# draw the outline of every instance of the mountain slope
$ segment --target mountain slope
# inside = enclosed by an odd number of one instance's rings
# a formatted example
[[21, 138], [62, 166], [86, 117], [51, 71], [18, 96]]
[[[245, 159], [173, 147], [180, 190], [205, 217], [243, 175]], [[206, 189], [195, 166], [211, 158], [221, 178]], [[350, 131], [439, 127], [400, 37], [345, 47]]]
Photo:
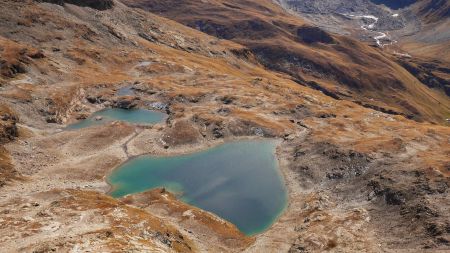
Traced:
[[447, 68], [450, 64], [450, 32], [448, 28], [450, 25], [450, 2], [443, 0], [422, 0], [415, 3], [408, 8], [419, 17], [421, 21], [421, 25], [420, 30], [405, 37], [403, 42], [401, 40], [401, 46], [407, 51], [414, 55], [424, 58], [431, 58], [435, 60], [445, 61]]
[[430, 23], [439, 22], [444, 20], [450, 18], [450, 2], [445, 0], [420, 0], [422, 1], [417, 1], [417, 2], [413, 8], [421, 17], [422, 19], [428, 23]]
[[[350, 39], [329, 34], [317, 28], [313, 28], [297, 18], [286, 14], [281, 8], [270, 1], [211, 1], [203, 3], [195, 1], [166, 1], [162, 2], [157, 0], [125, 0], [126, 5], [142, 8], [163, 15], [219, 38], [232, 40], [248, 47], [262, 65], [270, 69], [286, 73], [290, 75], [301, 84], [320, 89], [333, 97], [357, 101], [362, 104], [388, 112], [402, 114], [415, 119], [443, 123], [449, 112], [449, 101], [442, 92], [429, 89], [387, 55], [379, 50]], [[314, 38], [306, 41], [305, 38]]]

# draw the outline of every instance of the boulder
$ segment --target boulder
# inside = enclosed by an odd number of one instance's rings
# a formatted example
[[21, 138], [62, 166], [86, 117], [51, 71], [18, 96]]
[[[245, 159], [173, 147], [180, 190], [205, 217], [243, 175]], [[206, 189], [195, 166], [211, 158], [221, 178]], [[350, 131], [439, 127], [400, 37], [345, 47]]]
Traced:
[[135, 97], [125, 96], [126, 97], [121, 97], [115, 101], [114, 100], [113, 106], [117, 108], [127, 109], [131, 109], [137, 106], [136, 105], [135, 101], [136, 99]]

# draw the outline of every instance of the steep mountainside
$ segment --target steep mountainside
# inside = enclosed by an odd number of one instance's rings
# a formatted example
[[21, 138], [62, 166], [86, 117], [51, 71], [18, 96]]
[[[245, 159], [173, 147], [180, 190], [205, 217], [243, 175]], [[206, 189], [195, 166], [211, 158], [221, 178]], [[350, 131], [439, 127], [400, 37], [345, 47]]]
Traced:
[[395, 62], [393, 57], [387, 55], [381, 51], [354, 40], [330, 34], [318, 28], [312, 27], [297, 18], [284, 13], [282, 9], [270, 1], [211, 1], [207, 2], [187, 1], [131, 0], [125, 0], [126, 5], [142, 8], [172, 18], [191, 27], [222, 39], [232, 40], [248, 47], [259, 63], [270, 69], [289, 74], [295, 80], [301, 84], [318, 89], [335, 98], [355, 101], [368, 107], [395, 114], [403, 114], [408, 117], [420, 120], [427, 120], [438, 123], [444, 123], [450, 110], [449, 100], [439, 88], [433, 90], [424, 85], [400, 65]]
[[415, 2], [417, 3], [413, 7], [419, 16], [424, 20], [429, 23], [438, 22], [440, 22], [446, 19], [450, 18], [450, 2], [446, 0], [423, 0]]
[[450, 25], [449, 10], [450, 2], [446, 0], [384, 1], [371, 1], [367, 0], [351, 1], [331, 0], [309, 1], [287, 0], [279, 0], [278, 3], [286, 9], [329, 31], [350, 35], [355, 38], [371, 43], [375, 41], [377, 45], [383, 48], [386, 53], [394, 55], [402, 66], [420, 65], [420, 68], [405, 67], [409, 72], [418, 78], [421, 82], [429, 87], [443, 91], [448, 95], [450, 94], [450, 78], [448, 74], [450, 70]]
[[424, 58], [431, 58], [436, 61], [445, 61], [447, 68], [450, 64], [450, 32], [448, 28], [450, 25], [450, 2], [445, 0], [423, 0], [417, 2], [409, 7], [409, 10], [417, 16], [418, 16], [421, 21], [420, 27], [417, 32], [408, 34], [400, 41], [400, 45], [405, 51], [410, 52], [411, 55]]
[[[97, 1], [77, 0], [51, 1], [5, 0], [0, 2], [0, 227], [0, 247], [2, 252], [347, 252], [443, 252], [450, 251], [450, 128], [444, 125], [443, 117], [448, 114], [448, 98], [421, 83], [432, 79], [422, 73], [430, 66], [391, 55], [353, 39], [332, 34], [285, 12], [282, 8], [269, 1], [252, 0], [208, 1]], [[253, 236], [245, 236], [236, 226], [214, 214], [186, 204], [165, 189], [156, 189], [119, 198], [112, 198], [106, 177], [121, 164], [138, 155], [171, 156], [194, 153], [224, 143], [246, 139], [270, 139], [279, 141], [275, 154], [287, 191], [289, 202], [284, 211], [268, 230]], [[152, 125], [137, 125], [116, 121], [76, 130], [65, 127], [105, 108], [136, 108], [156, 110], [167, 114], [165, 121]], [[435, 122], [440, 124], [410, 120], [400, 114]], [[124, 95], [119, 92], [124, 88], [132, 92]], [[159, 15], [173, 18], [195, 29]]]

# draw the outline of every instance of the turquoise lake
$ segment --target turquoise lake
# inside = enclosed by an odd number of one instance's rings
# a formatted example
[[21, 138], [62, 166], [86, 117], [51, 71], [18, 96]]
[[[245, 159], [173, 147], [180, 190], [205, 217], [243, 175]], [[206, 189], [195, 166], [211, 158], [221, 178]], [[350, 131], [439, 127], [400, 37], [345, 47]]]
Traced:
[[282, 212], [287, 204], [287, 192], [282, 178], [278, 170], [278, 165], [275, 153], [277, 142], [265, 140], [247, 140], [228, 143], [200, 152], [186, 155], [169, 157], [140, 156], [127, 162], [115, 170], [108, 178], [109, 183], [113, 186], [112, 197], [119, 197], [148, 190], [159, 187], [164, 187], [168, 190], [179, 195], [182, 201], [213, 213], [234, 224], [245, 234], [252, 235], [259, 233], [269, 228]]
[[[79, 129], [88, 127], [96, 125], [99, 125], [114, 121], [121, 121], [128, 122], [134, 124], [153, 124], [161, 122], [165, 119], [167, 115], [161, 112], [153, 111], [142, 109], [129, 109], [131, 110], [116, 108], [112, 108], [108, 109], [105, 109], [94, 113], [86, 119], [82, 120], [70, 125], [65, 129], [72, 130]], [[101, 117], [101, 120], [96, 120], [97, 117]]]

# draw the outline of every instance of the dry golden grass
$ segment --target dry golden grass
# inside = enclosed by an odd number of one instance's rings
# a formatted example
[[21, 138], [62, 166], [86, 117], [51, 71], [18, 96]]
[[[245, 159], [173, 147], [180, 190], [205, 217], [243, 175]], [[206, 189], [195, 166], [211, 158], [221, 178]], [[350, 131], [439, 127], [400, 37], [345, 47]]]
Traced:
[[[176, 252], [190, 252], [195, 251], [195, 247], [189, 239], [182, 236], [178, 230], [172, 226], [164, 223], [158, 218], [141, 209], [127, 205], [113, 198], [97, 192], [91, 191], [67, 190], [66, 193], [71, 195], [62, 199], [59, 203], [59, 208], [70, 209], [77, 211], [101, 210], [102, 215], [108, 220], [109, 227], [107, 230], [111, 234], [110, 238], [104, 238], [103, 242], [113, 251], [119, 251], [128, 249], [133, 247], [131, 241], [126, 238], [139, 238], [144, 230], [154, 233], [159, 233], [170, 241], [172, 249]], [[151, 248], [155, 247], [155, 241], [141, 238], [138, 243]], [[104, 230], [92, 232], [100, 234], [106, 230]]]
[[358, 109], [344, 105], [335, 110], [337, 117], [328, 119], [324, 122], [313, 119], [308, 119], [305, 121], [312, 130], [313, 136], [317, 141], [326, 140], [336, 144], [350, 147], [360, 152], [369, 153], [403, 154], [412, 159], [416, 159], [424, 168], [431, 167], [438, 169], [443, 175], [450, 176], [448, 171], [450, 148], [448, 137], [450, 134], [450, 128], [443, 126], [439, 126], [426, 123], [418, 123], [404, 118], [400, 116], [390, 116], [381, 114], [365, 109]]
[[[206, 3], [195, 1], [167, 1], [153, 0], [149, 1], [135, 0], [126, 0], [125, 3], [131, 6], [151, 10], [190, 26], [195, 27], [201, 21], [220, 28], [214, 29], [205, 27], [207, 33], [223, 38], [231, 40], [246, 46], [255, 52], [266, 50], [269, 54], [266, 65], [270, 68], [289, 74], [296, 78], [300, 76], [307, 81], [315, 81], [331, 90], [336, 90], [347, 95], [344, 99], [355, 100], [400, 112], [409, 115], [414, 115], [416, 119], [420, 121], [425, 120], [440, 124], [445, 123], [445, 118], [450, 114], [450, 102], [445, 95], [430, 89], [420, 82], [380, 50], [351, 39], [334, 35], [335, 44], [311, 44], [299, 43], [296, 33], [297, 28], [305, 25], [304, 21], [299, 18], [288, 14], [277, 5], [268, 0], [258, 1], [244, 1], [240, 0], [226, 1], [210, 1]], [[286, 64], [286, 60], [293, 57], [297, 58], [302, 62], [306, 62], [307, 67]], [[212, 16], [207, 12], [212, 8], [218, 15]]]

